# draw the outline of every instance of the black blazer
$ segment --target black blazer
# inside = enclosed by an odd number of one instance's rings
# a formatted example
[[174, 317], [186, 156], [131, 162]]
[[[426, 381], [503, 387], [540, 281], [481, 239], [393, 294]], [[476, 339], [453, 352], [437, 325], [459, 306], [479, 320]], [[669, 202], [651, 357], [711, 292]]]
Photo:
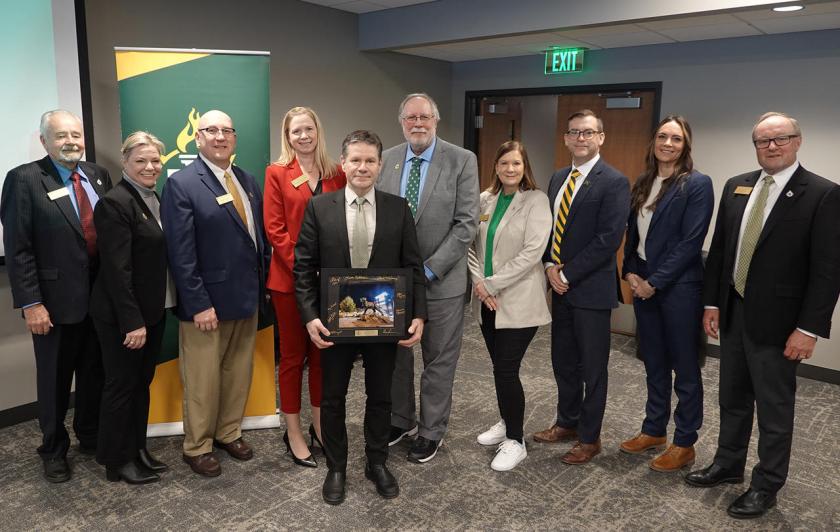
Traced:
[[[320, 290], [319, 273], [321, 268], [351, 268], [351, 262], [345, 212], [345, 190], [340, 190], [314, 197], [307, 205], [295, 250], [295, 261], [293, 269], [297, 302], [301, 317], [304, 324], [320, 316]], [[414, 220], [407, 202], [404, 198], [376, 190], [376, 229], [369, 262], [369, 268], [411, 268], [413, 272], [413, 318], [426, 319], [426, 294], [425, 275], [417, 239]]]
[[[645, 244], [645, 253], [649, 274], [647, 281], [658, 290], [663, 290], [676, 283], [701, 283], [703, 279], [702, 249], [714, 208], [714, 194], [711, 179], [706, 175], [694, 170], [677, 185], [671, 187], [661, 199], [653, 212]], [[637, 210], [631, 210], [628, 220], [628, 227], [625, 245], [622, 278], [629, 273], [639, 273], [637, 248], [640, 240], [637, 223]]]
[[[4, 245], [14, 307], [19, 308], [39, 301], [44, 304], [50, 314], [51, 321], [56, 324], [80, 323], [88, 314], [90, 288], [98, 267], [98, 259], [89, 260], [80, 222], [68, 195], [52, 201], [47, 194], [65, 187], [49, 156], [40, 160], [22, 165], [9, 171], [3, 186], [0, 214], [4, 229]], [[81, 161], [79, 165], [101, 199], [111, 187], [111, 179], [107, 170], [95, 164]]]
[[[782, 346], [795, 328], [800, 328], [825, 338], [829, 337], [832, 316], [840, 289], [840, 186], [799, 166], [781, 193], [764, 226], [751, 261], [746, 284], [744, 302], [746, 332], [755, 340]], [[739, 231], [749, 195], [734, 193], [738, 186], [754, 187], [760, 175], [760, 170], [730, 178], [722, 193], [712, 242], [706, 264], [703, 295], [704, 305], [720, 307], [720, 323], [725, 327]]]
[[[581, 308], [596, 309], [610, 309], [618, 306], [617, 267], [615, 255], [624, 234], [629, 210], [629, 182], [626, 176], [608, 164], [601, 158], [594, 166], [582, 184], [573, 200], [567, 221], [561, 247], [561, 260], [563, 264], [563, 273], [571, 286], [564, 296], [571, 305]], [[550, 179], [548, 193], [553, 216], [555, 199], [572, 168], [567, 167], [557, 171]], [[543, 262], [551, 262], [550, 256], [552, 233], [543, 256]]]
[[136, 189], [125, 180], [121, 180], [110, 192], [100, 199], [94, 211], [94, 219], [97, 231], [100, 257], [100, 270], [93, 289], [90, 312], [91, 316], [107, 323], [117, 325], [121, 333], [125, 334], [144, 326], [150, 326], [159, 322], [164, 315], [167, 264], [166, 247], [163, 231]]

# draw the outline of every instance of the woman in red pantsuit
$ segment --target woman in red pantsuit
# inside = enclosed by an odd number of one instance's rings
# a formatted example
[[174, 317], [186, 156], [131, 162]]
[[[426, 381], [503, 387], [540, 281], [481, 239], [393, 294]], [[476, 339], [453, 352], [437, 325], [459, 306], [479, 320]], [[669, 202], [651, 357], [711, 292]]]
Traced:
[[308, 377], [312, 422], [309, 428], [310, 444], [320, 441], [320, 417], [321, 381], [320, 352], [311, 342], [297, 310], [292, 269], [294, 261], [294, 249], [300, 229], [306, 205], [313, 196], [343, 188], [347, 180], [338, 165], [331, 161], [322, 142], [323, 129], [315, 111], [306, 107], [294, 107], [287, 112], [283, 120], [283, 130], [280, 158], [266, 169], [264, 199], [264, 220], [266, 232], [273, 247], [273, 253], [267, 282], [277, 317], [280, 354], [278, 374], [281, 407], [286, 423], [285, 444], [296, 464], [311, 467], [317, 466], [303, 433], [300, 418], [302, 383], [304, 360], [308, 361]]

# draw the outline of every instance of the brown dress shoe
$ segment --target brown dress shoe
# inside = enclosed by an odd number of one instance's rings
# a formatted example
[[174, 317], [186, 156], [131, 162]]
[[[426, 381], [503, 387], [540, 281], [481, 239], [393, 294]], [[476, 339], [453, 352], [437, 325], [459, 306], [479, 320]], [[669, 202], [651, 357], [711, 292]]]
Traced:
[[683, 447], [671, 444], [665, 452], [661, 454], [651, 461], [650, 468], [656, 471], [665, 472], [670, 472], [679, 470], [687, 466], [693, 465], [695, 461], [695, 451], [693, 446]]
[[221, 468], [219, 463], [215, 456], [211, 453], [205, 453], [205, 454], [194, 456], [183, 455], [184, 462], [187, 463], [194, 472], [200, 475], [208, 477], [215, 477], [221, 475]]
[[241, 437], [228, 443], [223, 443], [214, 439], [213, 445], [218, 448], [225, 450], [231, 457], [242, 461], [246, 461], [252, 459], [254, 454], [252, 449]]
[[557, 443], [563, 441], [573, 440], [577, 438], [577, 429], [561, 427], [555, 424], [551, 427], [533, 434], [533, 441], [541, 443]]
[[587, 463], [592, 460], [593, 457], [600, 453], [601, 449], [601, 444], [600, 439], [593, 443], [589, 444], [578, 441], [561, 459], [562, 462], [569, 465], [581, 465]]
[[666, 437], [655, 437], [640, 432], [637, 436], [625, 441], [620, 444], [620, 450], [626, 453], [633, 454], [640, 454], [652, 449], [660, 451], [665, 448], [665, 445], [667, 441]]

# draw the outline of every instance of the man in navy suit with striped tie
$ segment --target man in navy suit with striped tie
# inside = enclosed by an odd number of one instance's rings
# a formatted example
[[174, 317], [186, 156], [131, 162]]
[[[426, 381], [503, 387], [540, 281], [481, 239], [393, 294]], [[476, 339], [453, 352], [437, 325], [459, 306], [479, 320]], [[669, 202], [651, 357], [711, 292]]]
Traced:
[[561, 459], [566, 464], [575, 465], [587, 463], [601, 451], [600, 434], [607, 396], [607, 366], [610, 348], [610, 310], [618, 306], [615, 253], [621, 242], [629, 212], [629, 182], [623, 174], [606, 163], [599, 154], [605, 135], [602, 121], [590, 110], [582, 110], [570, 115], [564, 141], [572, 156], [572, 165], [556, 172], [550, 179], [548, 193], [554, 216], [554, 227], [543, 258], [547, 277], [552, 289], [552, 365], [558, 389], [557, 417], [552, 427], [534, 434], [535, 442], [551, 443], [569, 440], [577, 442]]

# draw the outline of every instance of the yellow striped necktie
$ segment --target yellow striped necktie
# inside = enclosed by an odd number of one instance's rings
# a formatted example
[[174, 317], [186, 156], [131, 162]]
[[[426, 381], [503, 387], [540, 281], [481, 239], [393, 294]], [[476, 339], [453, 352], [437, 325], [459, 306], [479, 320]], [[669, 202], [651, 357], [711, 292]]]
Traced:
[[572, 200], [576, 187], [576, 181], [582, 174], [575, 168], [571, 173], [565, 187], [561, 193], [561, 199], [554, 225], [551, 249], [551, 258], [557, 264], [561, 264], [560, 253], [560, 247], [563, 237]]

